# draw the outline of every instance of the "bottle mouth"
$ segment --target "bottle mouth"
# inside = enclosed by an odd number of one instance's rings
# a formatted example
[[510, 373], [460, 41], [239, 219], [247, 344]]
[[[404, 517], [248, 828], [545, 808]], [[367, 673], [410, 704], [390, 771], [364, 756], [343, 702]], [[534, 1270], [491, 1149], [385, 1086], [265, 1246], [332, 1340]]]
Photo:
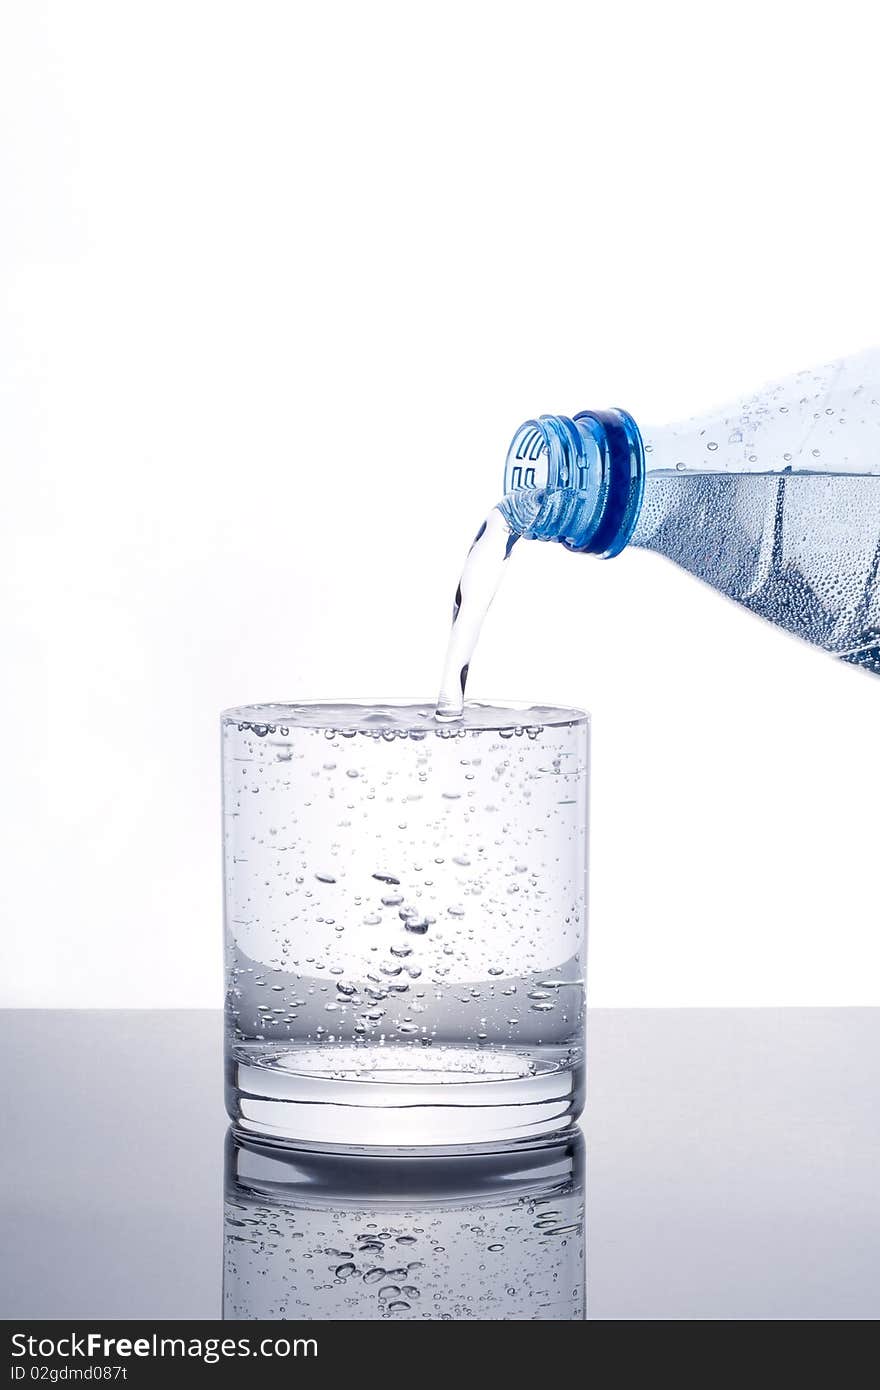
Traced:
[[591, 461], [595, 459], [596, 447], [585, 432], [578, 429], [575, 421], [563, 416], [546, 415], [523, 423], [515, 434], [509, 448], [505, 468], [504, 487], [505, 493], [526, 489], [574, 489], [584, 492], [588, 487]]
[[546, 415], [523, 423], [516, 432], [508, 451], [504, 475], [505, 499], [501, 506], [509, 525], [517, 534], [559, 542], [571, 549], [611, 557], [623, 550], [633, 532], [641, 506], [644, 488], [645, 454], [640, 433], [632, 417], [620, 409], [601, 412], [581, 412], [573, 418]]

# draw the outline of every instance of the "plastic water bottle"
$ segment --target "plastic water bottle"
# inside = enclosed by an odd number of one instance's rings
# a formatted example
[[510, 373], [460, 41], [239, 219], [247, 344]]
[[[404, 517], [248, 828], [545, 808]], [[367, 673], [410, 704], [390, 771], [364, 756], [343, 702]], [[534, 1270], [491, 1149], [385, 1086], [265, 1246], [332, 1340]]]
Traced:
[[796, 375], [714, 413], [666, 428], [642, 430], [624, 410], [585, 411], [571, 418], [549, 414], [521, 425], [510, 444], [505, 473], [505, 497], [498, 507], [511, 536], [557, 541], [571, 550], [611, 558], [632, 544], [665, 556], [727, 596], [789, 632], [875, 674], [880, 674], [880, 351], [875, 350]]

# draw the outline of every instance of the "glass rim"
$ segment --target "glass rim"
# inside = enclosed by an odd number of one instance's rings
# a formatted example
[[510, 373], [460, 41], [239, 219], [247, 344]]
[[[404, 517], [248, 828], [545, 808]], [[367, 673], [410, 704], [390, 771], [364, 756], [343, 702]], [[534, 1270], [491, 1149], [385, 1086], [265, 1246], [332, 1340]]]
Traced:
[[403, 697], [343, 697], [334, 699], [304, 699], [287, 702], [261, 702], [229, 707], [221, 712], [221, 722], [224, 727], [230, 724], [275, 732], [287, 729], [320, 730], [355, 728], [367, 733], [390, 729], [413, 729], [441, 734], [465, 731], [481, 732], [520, 727], [569, 727], [590, 724], [590, 713], [582, 708], [563, 704], [496, 700], [466, 700], [462, 718], [435, 719], [436, 701]]

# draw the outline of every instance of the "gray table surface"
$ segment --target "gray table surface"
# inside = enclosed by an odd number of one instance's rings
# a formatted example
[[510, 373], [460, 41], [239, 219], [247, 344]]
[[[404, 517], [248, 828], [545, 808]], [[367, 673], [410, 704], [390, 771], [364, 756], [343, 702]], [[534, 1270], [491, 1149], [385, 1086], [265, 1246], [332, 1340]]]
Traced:
[[[587, 1140], [587, 1276], [589, 1317], [600, 1320], [726, 1320], [875, 1319], [880, 1313], [880, 1009], [730, 1010], [597, 1010], [588, 1024], [589, 1098], [584, 1124]], [[0, 1012], [4, 1133], [0, 1154], [0, 1212], [4, 1237], [0, 1259], [0, 1315], [10, 1318], [216, 1318], [220, 1316], [223, 1145], [227, 1124], [221, 1099], [221, 1015], [208, 1011], [9, 1011]]]

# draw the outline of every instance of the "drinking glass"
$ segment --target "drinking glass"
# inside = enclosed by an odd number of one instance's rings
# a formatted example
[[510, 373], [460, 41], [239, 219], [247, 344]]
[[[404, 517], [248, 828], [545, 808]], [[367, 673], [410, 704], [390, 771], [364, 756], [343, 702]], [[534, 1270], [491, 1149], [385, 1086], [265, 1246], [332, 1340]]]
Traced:
[[578, 709], [469, 703], [458, 721], [438, 722], [432, 704], [385, 702], [259, 705], [227, 711], [222, 718], [225, 882], [227, 1098], [237, 1130], [299, 1144], [441, 1149], [531, 1141], [573, 1125], [583, 1105], [587, 838], [588, 716]]

